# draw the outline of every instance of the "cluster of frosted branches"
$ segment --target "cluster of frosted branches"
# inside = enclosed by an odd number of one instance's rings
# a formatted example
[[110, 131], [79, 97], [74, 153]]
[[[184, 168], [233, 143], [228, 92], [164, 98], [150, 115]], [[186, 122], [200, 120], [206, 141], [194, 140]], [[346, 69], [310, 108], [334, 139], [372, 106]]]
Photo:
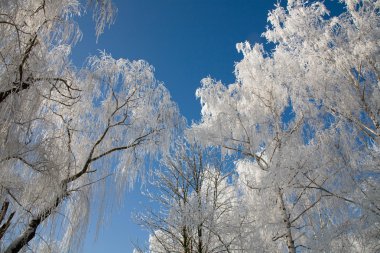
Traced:
[[149, 241], [149, 252], [155, 253], [174, 252], [183, 252], [187, 253], [198, 252], [212, 253], [221, 252], [229, 252], [233, 250], [239, 250], [242, 238], [239, 231], [246, 222], [244, 213], [239, 213], [239, 202], [234, 187], [228, 182], [234, 171], [229, 171], [217, 157], [215, 150], [203, 149], [194, 145], [183, 143], [177, 145], [172, 155], [165, 158], [160, 169], [153, 176], [152, 184], [154, 188], [147, 194], [151, 199], [159, 203], [160, 209], [148, 208], [148, 212], [138, 215], [137, 219], [139, 223], [148, 229], [151, 233]]
[[[380, 214], [380, 158], [379, 154], [380, 144], [380, 0], [351, 0], [339, 1], [344, 12], [337, 16], [329, 16], [329, 12], [322, 1], [288, 1], [286, 7], [279, 4], [268, 15], [269, 26], [263, 35], [275, 48], [269, 52], [261, 44], [239, 43], [236, 48], [245, 56], [235, 65], [236, 82], [227, 86], [208, 78], [204, 79], [202, 86], [196, 91], [202, 105], [202, 121], [192, 126], [187, 132], [189, 139], [194, 139], [206, 146], [219, 146], [225, 155], [236, 155], [236, 177], [226, 183], [231, 190], [231, 202], [242, 203], [236, 208], [225, 213], [235, 226], [231, 231], [221, 223], [218, 237], [228, 238], [227, 234], [239, 239], [239, 249], [233, 247], [237, 241], [231, 241], [221, 252], [376, 252], [380, 250], [379, 240]], [[219, 244], [213, 241], [207, 248], [184, 248], [184, 233], [180, 230], [187, 222], [172, 219], [171, 212], [178, 212], [177, 217], [191, 217], [187, 210], [178, 211], [177, 196], [164, 200], [171, 205], [163, 219], [165, 225], [154, 227], [150, 243], [150, 252], [212, 252], [209, 248]], [[242, 215], [245, 221], [240, 223], [234, 218]], [[201, 205], [207, 215], [208, 202]], [[193, 196], [197, 192], [194, 188], [188, 195]], [[208, 239], [206, 235], [196, 241]], [[175, 225], [175, 233], [171, 227]]]

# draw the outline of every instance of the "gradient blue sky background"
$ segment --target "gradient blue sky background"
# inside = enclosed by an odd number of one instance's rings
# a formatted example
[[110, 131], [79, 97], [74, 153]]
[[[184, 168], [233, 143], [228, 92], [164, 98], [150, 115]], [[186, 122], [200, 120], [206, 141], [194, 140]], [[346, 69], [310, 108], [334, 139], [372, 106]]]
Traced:
[[[277, 1], [273, 0], [113, 0], [119, 11], [115, 22], [96, 42], [93, 22], [90, 13], [78, 19], [83, 35], [81, 42], [74, 48], [72, 54], [74, 63], [79, 67], [83, 65], [87, 57], [98, 53], [98, 50], [104, 50], [115, 58], [142, 59], [146, 60], [155, 67], [155, 75], [157, 79], [165, 83], [171, 94], [173, 99], [179, 106], [181, 113], [188, 119], [189, 123], [200, 120], [200, 105], [195, 96], [195, 91], [200, 85], [200, 79], [209, 76], [228, 84], [234, 81], [234, 63], [241, 59], [242, 55], [238, 54], [235, 47], [236, 43], [246, 41], [264, 43], [261, 33], [265, 31], [266, 21], [268, 12]], [[85, 241], [83, 252], [88, 253], [128, 253], [133, 251], [132, 241], [142, 243], [148, 239], [148, 233], [134, 224], [131, 218], [131, 212], [142, 208], [141, 202], [147, 201], [141, 195], [139, 185], [136, 183], [135, 189], [127, 194], [122, 208], [114, 210], [99, 233], [97, 240], [95, 240], [95, 225], [90, 225], [90, 232]], [[91, 219], [90, 224], [95, 223]]]
[[236, 52], [236, 43], [248, 40], [254, 42], [264, 42], [260, 35], [265, 29], [268, 10], [274, 6], [275, 0], [112, 0], [118, 9], [116, 21], [99, 39], [97, 45], [94, 30], [94, 24], [91, 18], [91, 12], [78, 20], [83, 34], [81, 42], [74, 48], [73, 53], [74, 62], [81, 67], [87, 56], [98, 54], [98, 50], [104, 50], [115, 58], [144, 59], [154, 66], [157, 79], [164, 82], [171, 93], [173, 100], [177, 102], [183, 115], [190, 120], [200, 120], [200, 104], [195, 98], [195, 90], [200, 84], [201, 79], [210, 75], [214, 78], [229, 82], [233, 81], [234, 62], [240, 60], [242, 56]]

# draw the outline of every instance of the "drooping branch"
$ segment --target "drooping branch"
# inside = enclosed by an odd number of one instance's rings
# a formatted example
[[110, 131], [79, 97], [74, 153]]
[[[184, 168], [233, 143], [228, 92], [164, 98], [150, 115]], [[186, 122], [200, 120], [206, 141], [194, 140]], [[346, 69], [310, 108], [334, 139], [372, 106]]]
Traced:
[[313, 185], [304, 186], [304, 187], [312, 189], [316, 189], [321, 191], [328, 195], [323, 195], [327, 197], [329, 196], [337, 198], [347, 202], [361, 207], [370, 211], [378, 216], [380, 216], [380, 214], [379, 210], [376, 210], [372, 208], [364, 206], [358, 202], [340, 195], [331, 191], [327, 189], [317, 182], [309, 177], [307, 174], [304, 174], [305, 176]]
[[24, 66], [27, 60], [28, 59], [33, 48], [37, 43], [37, 34], [32, 38], [30, 39], [29, 44], [24, 54], [21, 62], [18, 68], [19, 72], [19, 76], [18, 77], [19, 81], [16, 83], [14, 83], [18, 85], [16, 87], [0, 92], [0, 103], [2, 103], [9, 95], [13, 93], [17, 93], [23, 90], [27, 89], [31, 86], [31, 82], [24, 82], [23, 78], [24, 74]]

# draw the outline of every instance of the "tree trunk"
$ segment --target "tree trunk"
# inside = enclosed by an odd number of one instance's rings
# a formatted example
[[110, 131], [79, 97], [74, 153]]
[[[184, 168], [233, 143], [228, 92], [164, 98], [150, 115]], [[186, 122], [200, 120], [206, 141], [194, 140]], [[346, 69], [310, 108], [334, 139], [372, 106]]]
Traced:
[[199, 253], [203, 253], [203, 247], [202, 232], [202, 225], [199, 225], [197, 229], [198, 235], [198, 248], [197, 246], [198, 250], [197, 248], [198, 251], [197, 252]]
[[43, 220], [39, 217], [35, 219], [32, 219], [29, 223], [28, 228], [17, 238], [10, 244], [4, 253], [16, 253], [18, 252], [27, 244], [34, 238], [37, 228]]
[[54, 205], [52, 205], [52, 207], [46, 209], [30, 221], [27, 228], [25, 229], [23, 233], [14, 240], [11, 243], [8, 247], [4, 252], [5, 253], [16, 253], [18, 252], [33, 239], [36, 233], [36, 231], [39, 226], [58, 206], [62, 201], [67, 194], [56, 198]]
[[191, 241], [188, 239], [190, 239], [188, 235], [187, 228], [185, 225], [182, 230], [183, 236], [183, 241], [184, 239], [183, 245], [184, 249], [184, 253], [191, 253], [192, 249], [191, 251]]
[[278, 188], [278, 192], [280, 205], [281, 214], [282, 214], [283, 221], [286, 227], [286, 234], [285, 236], [288, 249], [288, 252], [291, 253], [296, 253], [294, 242], [291, 229], [291, 223], [289, 218], [290, 218], [287, 212], [285, 204], [283, 198], [283, 194], [281, 188]]

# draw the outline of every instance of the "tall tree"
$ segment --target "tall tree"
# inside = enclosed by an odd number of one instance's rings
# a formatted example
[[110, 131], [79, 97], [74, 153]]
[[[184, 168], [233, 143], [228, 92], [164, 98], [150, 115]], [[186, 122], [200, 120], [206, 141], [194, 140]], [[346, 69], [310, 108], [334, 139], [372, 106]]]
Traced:
[[[350, 250], [361, 250], [376, 251], [380, 216], [379, 181], [380, 176], [379, 165], [379, 62], [379, 1], [343, 1], [346, 11], [338, 16], [330, 17], [324, 4], [318, 1], [301, 1], [288, 1], [286, 8], [278, 4], [268, 17], [270, 25], [264, 35], [268, 42], [274, 43], [275, 47], [272, 52], [266, 52], [263, 46], [258, 44], [252, 46], [247, 42], [236, 45], [245, 58], [236, 65], [236, 83], [226, 86], [209, 78], [203, 80], [203, 86], [196, 92], [202, 103], [202, 122], [192, 127], [188, 134], [207, 145], [216, 145], [224, 148], [225, 152], [237, 152], [244, 155], [247, 160], [239, 169], [241, 174], [247, 173], [243, 183], [252, 191], [259, 191], [250, 198], [257, 205], [264, 205], [266, 208], [253, 208], [252, 213], [268, 243], [263, 248], [286, 248], [288, 252], [296, 252], [297, 248], [318, 251], [335, 251], [342, 241], [350, 241]], [[257, 170], [260, 174], [260, 183], [256, 182]], [[271, 206], [274, 212], [264, 212]]]
[[[79, 14], [82, 7], [78, 1], [29, 1], [19, 0], [15, 1], [1, 1], [0, 10], [0, 84], [0, 202], [2, 206], [0, 213], [0, 251], [5, 252], [18, 252], [28, 248], [40, 252], [66, 252], [70, 249], [77, 249], [85, 233], [92, 201], [102, 199], [114, 191], [122, 192], [128, 183], [132, 183], [146, 163], [146, 159], [154, 158], [169, 149], [172, 134], [182, 122], [176, 106], [171, 100], [168, 92], [161, 83], [155, 80], [152, 67], [143, 61], [116, 60], [105, 53], [90, 58], [83, 69], [78, 70], [70, 62], [70, 50], [80, 36], [80, 32], [72, 17]], [[106, 23], [112, 21], [111, 15], [114, 9], [109, 1], [94, 1], [97, 20], [97, 35], [101, 33]], [[116, 183], [114, 188], [107, 184], [107, 178], [112, 178]]]

